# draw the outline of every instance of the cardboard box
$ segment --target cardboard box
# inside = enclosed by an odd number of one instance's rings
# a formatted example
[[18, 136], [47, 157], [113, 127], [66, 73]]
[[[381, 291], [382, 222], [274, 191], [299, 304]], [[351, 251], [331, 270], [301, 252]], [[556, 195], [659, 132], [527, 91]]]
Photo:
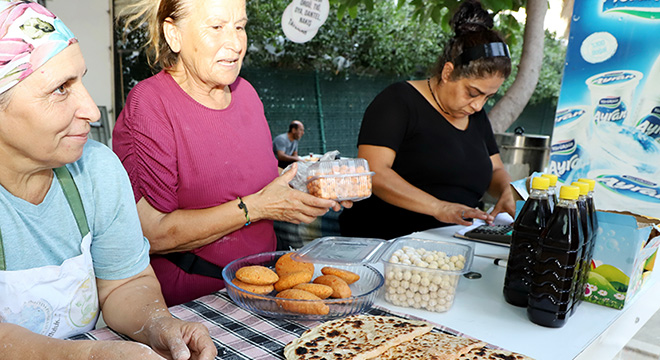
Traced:
[[599, 229], [597, 235], [588, 281], [583, 300], [617, 309], [621, 309], [634, 298], [650, 275], [654, 265], [657, 251], [660, 244], [660, 220], [640, 216], [625, 212], [609, 212], [597, 211]]

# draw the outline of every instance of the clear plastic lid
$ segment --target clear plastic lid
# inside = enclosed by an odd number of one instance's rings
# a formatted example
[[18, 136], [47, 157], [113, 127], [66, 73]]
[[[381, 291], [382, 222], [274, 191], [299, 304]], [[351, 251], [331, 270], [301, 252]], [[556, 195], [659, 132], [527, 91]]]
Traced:
[[318, 197], [340, 201], [347, 200], [358, 201], [369, 197], [372, 193], [372, 180], [371, 178], [374, 173], [369, 171], [367, 160], [359, 158], [355, 159], [344, 159], [328, 161], [320, 161], [309, 166], [307, 170], [307, 179], [306, 184], [307, 192]]
[[466, 272], [470, 267], [474, 251], [472, 246], [464, 243], [403, 237], [388, 241], [383, 239], [369, 238], [339, 237], [322, 237], [314, 240], [300, 249], [291, 257], [295, 260], [305, 262], [314, 262], [341, 265], [375, 263], [379, 261], [389, 263], [391, 255], [397, 250], [406, 247], [417, 249], [422, 248], [427, 251], [439, 251], [449, 256], [458, 255], [464, 255], [464, 268], [461, 273]]
[[350, 264], [373, 263], [379, 261], [382, 254], [388, 247], [391, 242], [382, 239], [370, 238], [340, 237], [324, 237], [318, 238], [299, 249], [292, 257], [293, 259], [304, 262], [318, 262], [332, 264]]

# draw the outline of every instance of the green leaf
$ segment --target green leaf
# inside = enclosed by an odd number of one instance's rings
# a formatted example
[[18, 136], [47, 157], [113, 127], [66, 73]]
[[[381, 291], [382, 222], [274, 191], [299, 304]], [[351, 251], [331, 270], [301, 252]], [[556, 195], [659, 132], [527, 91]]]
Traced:
[[337, 16], [340, 21], [342, 20], [347, 9], [347, 4], [345, 3], [341, 3], [338, 8], [337, 11]]
[[368, 11], [373, 11], [374, 7], [374, 1], [372, 0], [364, 0], [365, 5]]
[[397, 5], [397, 9], [399, 10], [406, 4], [407, 0], [398, 0]]
[[358, 15], [358, 10], [357, 6], [352, 7], [348, 8], [349, 16], [350, 14], [351, 18], [356, 19]]
[[431, 15], [432, 20], [437, 24], [440, 24], [442, 19], [442, 8], [439, 6], [434, 6]]
[[440, 24], [444, 32], [449, 34], [452, 33], [452, 29], [450, 25], [450, 22], [452, 15], [449, 11], [446, 11], [443, 15]]
[[482, 4], [485, 9], [489, 10], [494, 13], [497, 13], [503, 10], [511, 9], [512, 7], [512, 0], [482, 0]]

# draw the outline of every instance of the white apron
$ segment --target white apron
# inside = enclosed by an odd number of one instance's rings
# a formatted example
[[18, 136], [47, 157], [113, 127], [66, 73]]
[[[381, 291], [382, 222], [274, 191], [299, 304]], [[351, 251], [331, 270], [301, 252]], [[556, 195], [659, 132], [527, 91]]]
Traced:
[[5, 271], [4, 253], [2, 247], [2, 239], [0, 235], [0, 286], [0, 321], [16, 324], [40, 334], [57, 338], [64, 338], [92, 330], [96, 323], [99, 311], [98, 296], [95, 277], [90, 250], [92, 236], [91, 236], [79, 193], [66, 166], [54, 170], [73, 213], [82, 236], [81, 255], [68, 259], [58, 266], [53, 265], [14, 271]]

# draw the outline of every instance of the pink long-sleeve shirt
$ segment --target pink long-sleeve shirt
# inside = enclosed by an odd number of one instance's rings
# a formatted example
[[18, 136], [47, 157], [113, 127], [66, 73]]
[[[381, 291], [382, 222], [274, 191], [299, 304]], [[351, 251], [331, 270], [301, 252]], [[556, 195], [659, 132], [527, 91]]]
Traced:
[[[263, 106], [254, 88], [245, 80], [239, 77], [231, 86], [232, 100], [226, 109], [216, 110], [205, 107], [186, 94], [169, 74], [163, 71], [137, 84], [128, 95], [126, 104], [118, 119], [113, 132], [113, 149], [120, 158], [130, 177], [136, 201], [144, 197], [157, 210], [167, 213], [180, 209], [201, 209], [215, 206], [257, 192], [278, 176], [277, 163], [272, 152], [272, 138], [264, 113]], [[257, 253], [275, 250], [276, 240], [272, 221], [262, 220], [244, 227], [192, 252], [208, 261], [223, 266], [237, 258]], [[151, 263], [161, 284], [168, 306], [186, 302], [225, 287], [222, 280], [186, 273], [168, 260], [153, 254]]]

